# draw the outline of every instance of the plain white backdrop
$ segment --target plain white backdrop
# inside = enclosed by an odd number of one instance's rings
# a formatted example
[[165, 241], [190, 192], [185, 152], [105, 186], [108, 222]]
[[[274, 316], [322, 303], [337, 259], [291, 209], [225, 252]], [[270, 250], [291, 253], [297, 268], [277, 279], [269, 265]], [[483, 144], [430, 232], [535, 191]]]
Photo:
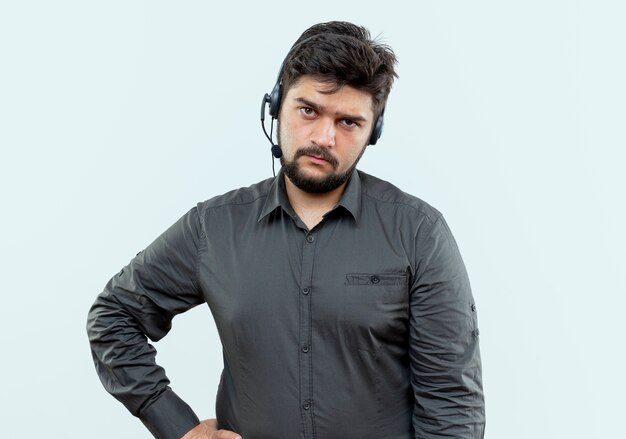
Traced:
[[[148, 430], [102, 389], [92, 364], [84, 327], [87, 310], [108, 279], [196, 202], [271, 176], [270, 152], [258, 121], [261, 98], [271, 88], [284, 55], [303, 30], [317, 22], [340, 19], [365, 25], [397, 51], [400, 75], [388, 104], [384, 137], [366, 152], [360, 167], [429, 202], [445, 214], [465, 258], [479, 311], [488, 439], [624, 438], [624, 340], [626, 217], [625, 196], [626, 8], [621, 1], [581, 0], [383, 2], [366, 0], [299, 2], [30, 1], [0, 3], [0, 188], [2, 196], [0, 274], [0, 437], [98, 438], [149, 438]], [[192, 405], [200, 417], [211, 417], [223, 357], [208, 309], [203, 306], [175, 319], [172, 332], [155, 347], [176, 391]]]

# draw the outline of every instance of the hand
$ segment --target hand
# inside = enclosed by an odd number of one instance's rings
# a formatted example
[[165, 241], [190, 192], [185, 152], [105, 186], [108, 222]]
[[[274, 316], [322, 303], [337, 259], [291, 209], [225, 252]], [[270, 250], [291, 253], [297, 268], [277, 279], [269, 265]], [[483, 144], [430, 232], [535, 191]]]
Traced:
[[184, 435], [182, 439], [242, 439], [240, 435], [234, 432], [226, 430], [217, 430], [217, 419], [208, 419], [203, 421]]

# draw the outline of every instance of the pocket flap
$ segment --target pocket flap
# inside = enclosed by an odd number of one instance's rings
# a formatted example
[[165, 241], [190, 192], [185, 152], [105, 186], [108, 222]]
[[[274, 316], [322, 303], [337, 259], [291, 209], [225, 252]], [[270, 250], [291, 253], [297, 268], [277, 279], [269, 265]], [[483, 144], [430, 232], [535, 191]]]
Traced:
[[397, 285], [401, 285], [406, 284], [407, 277], [406, 273], [350, 273], [346, 275], [346, 285], [356, 285], [363, 286], [368, 285], [372, 286]]

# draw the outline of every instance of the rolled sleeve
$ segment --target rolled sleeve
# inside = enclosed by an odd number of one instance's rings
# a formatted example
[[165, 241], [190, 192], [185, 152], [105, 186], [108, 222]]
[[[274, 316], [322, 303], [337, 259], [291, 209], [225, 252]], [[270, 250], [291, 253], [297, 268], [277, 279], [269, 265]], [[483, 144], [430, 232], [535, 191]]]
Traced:
[[169, 332], [173, 317], [203, 302], [196, 276], [198, 254], [202, 244], [198, 214], [195, 207], [161, 235], [108, 282], [104, 290], [96, 299], [88, 314], [87, 330], [94, 362], [98, 374], [106, 390], [126, 406], [131, 413], [141, 419], [156, 438], [178, 439], [200, 421], [191, 409], [169, 387], [169, 381], [163, 369], [155, 363], [156, 350], [147, 340], [158, 341]]
[[431, 222], [424, 222], [416, 235], [416, 272], [411, 288], [410, 311], [410, 347], [411, 381], [415, 401], [413, 421], [416, 438], [459, 438], [476, 439], [483, 438], [485, 418], [476, 310], [466, 270], [455, 241], [442, 216]]

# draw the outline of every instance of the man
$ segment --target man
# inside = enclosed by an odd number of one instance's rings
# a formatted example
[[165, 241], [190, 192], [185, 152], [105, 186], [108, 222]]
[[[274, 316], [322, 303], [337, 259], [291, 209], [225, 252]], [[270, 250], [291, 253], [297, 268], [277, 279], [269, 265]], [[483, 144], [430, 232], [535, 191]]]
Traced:
[[[367, 30], [349, 23], [333, 22], [316, 25], [304, 32], [285, 59], [272, 94], [264, 97], [270, 114], [278, 120], [278, 144], [271, 148], [283, 166], [278, 176], [198, 204], [111, 279], [90, 310], [88, 328], [95, 364], [104, 386], [159, 438], [397, 438], [483, 438], [484, 414], [476, 313], [467, 275], [454, 240], [441, 214], [424, 202], [354, 168], [368, 144], [376, 143], [381, 132], [384, 108], [395, 74], [392, 49], [371, 40]], [[217, 419], [200, 422], [194, 413], [169, 387], [164, 371], [154, 363], [155, 350], [145, 339], [159, 340], [170, 330], [172, 317], [204, 302], [210, 307], [222, 342], [224, 366], [216, 403]]]

